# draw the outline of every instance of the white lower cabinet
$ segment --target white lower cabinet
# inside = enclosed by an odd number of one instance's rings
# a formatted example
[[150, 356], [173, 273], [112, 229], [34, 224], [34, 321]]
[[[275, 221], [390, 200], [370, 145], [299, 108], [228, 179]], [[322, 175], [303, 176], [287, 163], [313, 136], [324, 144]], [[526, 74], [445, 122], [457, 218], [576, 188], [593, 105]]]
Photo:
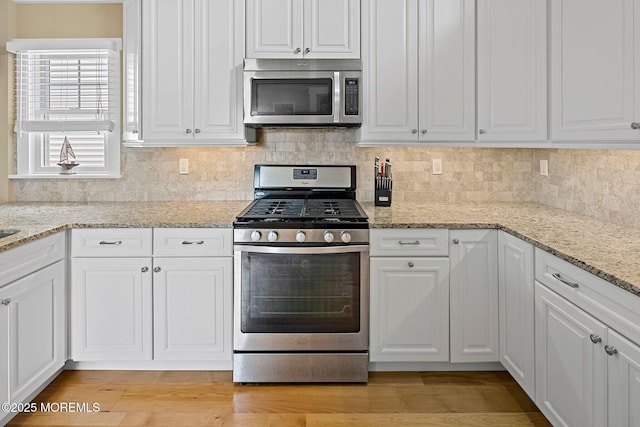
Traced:
[[152, 294], [151, 257], [144, 258], [72, 258], [71, 321], [71, 356], [74, 361], [95, 361], [152, 360]]
[[640, 426], [640, 374], [640, 346], [632, 342], [613, 330], [610, 330], [608, 336], [608, 353], [612, 353], [608, 359], [608, 425], [612, 427], [623, 426], [627, 427]]
[[498, 300], [497, 230], [449, 230], [450, 246], [450, 332], [451, 362], [497, 362], [499, 358]]
[[370, 362], [491, 362], [499, 360], [497, 253], [497, 230], [388, 229], [373, 229], [371, 233], [371, 315]]
[[73, 230], [72, 265], [72, 357], [75, 362], [98, 361], [107, 362], [132, 361], [231, 361], [232, 309], [232, 229], [163, 229], [103, 229]]
[[370, 362], [441, 361], [449, 361], [449, 280], [448, 276], [449, 262], [448, 258], [405, 257], [397, 258], [386, 258], [372, 257], [371, 262], [371, 307]]
[[231, 343], [232, 293], [229, 285], [231, 282], [232, 258], [155, 258], [154, 263], [153, 285], [154, 317], [154, 360], [231, 360]]
[[8, 365], [8, 372], [4, 372], [0, 377], [7, 377], [0, 395], [3, 403], [8, 402], [19, 403], [24, 401], [53, 375], [62, 368], [66, 360], [65, 283], [65, 269], [63, 260], [58, 262], [14, 282], [0, 290], [0, 317], [2, 321], [0, 328], [0, 336], [3, 340], [3, 354], [0, 358], [3, 362], [0, 372]]
[[501, 230], [498, 236], [499, 327], [500, 333], [500, 361], [505, 368], [531, 398], [535, 400], [534, 320], [534, 250], [532, 245]]
[[640, 345], [640, 299], [617, 287], [577, 267], [546, 252], [535, 248], [536, 354], [536, 404], [554, 425], [581, 426], [640, 426]]
[[607, 364], [606, 355], [600, 344], [607, 341], [607, 328], [604, 324], [541, 284], [535, 283], [535, 294], [536, 318], [535, 324], [536, 382], [536, 404], [553, 425], [584, 427], [606, 426], [606, 413]]

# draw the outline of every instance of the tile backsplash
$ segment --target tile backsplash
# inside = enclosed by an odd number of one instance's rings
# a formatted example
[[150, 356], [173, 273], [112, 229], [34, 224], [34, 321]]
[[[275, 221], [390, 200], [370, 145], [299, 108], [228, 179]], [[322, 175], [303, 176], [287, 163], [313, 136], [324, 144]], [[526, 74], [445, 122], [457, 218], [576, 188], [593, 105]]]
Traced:
[[[123, 148], [121, 160], [122, 179], [88, 180], [81, 179], [17, 180], [13, 183], [14, 200], [19, 201], [155, 201], [178, 200], [250, 200], [253, 192], [253, 165], [258, 163], [295, 164], [355, 164], [358, 168], [358, 199], [365, 201], [373, 201], [373, 164], [375, 156], [390, 159], [393, 165], [393, 201], [430, 202], [518, 201], [541, 203], [621, 224], [640, 228], [636, 215], [640, 207], [640, 152], [630, 151], [474, 148], [423, 147], [378, 147], [362, 148], [355, 145], [355, 130], [276, 130], [258, 131], [258, 145], [244, 148], [187, 147], [183, 148]], [[190, 159], [190, 175], [178, 175], [178, 167], [180, 158]], [[550, 176], [543, 177], [538, 174], [539, 159], [549, 159]], [[432, 175], [432, 159], [442, 159], [443, 175]]]

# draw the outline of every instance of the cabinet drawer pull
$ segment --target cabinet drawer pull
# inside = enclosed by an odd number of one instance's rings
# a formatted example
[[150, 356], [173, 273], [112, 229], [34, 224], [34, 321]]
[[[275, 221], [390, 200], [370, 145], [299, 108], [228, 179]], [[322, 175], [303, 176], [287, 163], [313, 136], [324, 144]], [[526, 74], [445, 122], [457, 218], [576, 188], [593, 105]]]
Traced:
[[204, 244], [204, 242], [203, 240], [197, 241], [186, 241], [186, 240], [182, 242], [182, 245], [200, 245]]
[[608, 355], [613, 356], [611, 355], [616, 355], [618, 352], [616, 348], [608, 345], [605, 345], [605, 351]]
[[409, 242], [405, 241], [398, 241], [399, 245], [420, 245], [420, 241], [418, 240]]
[[578, 283], [570, 282], [562, 278], [562, 276], [558, 273], [554, 273], [552, 276], [559, 281], [570, 287], [574, 288], [578, 288], [579, 286], [579, 284]]
[[99, 245], [120, 245], [124, 242], [120, 241], [101, 241], [100, 240]]
[[593, 334], [590, 335], [590, 340], [595, 344], [599, 343], [603, 340], [602, 339], [600, 336]]

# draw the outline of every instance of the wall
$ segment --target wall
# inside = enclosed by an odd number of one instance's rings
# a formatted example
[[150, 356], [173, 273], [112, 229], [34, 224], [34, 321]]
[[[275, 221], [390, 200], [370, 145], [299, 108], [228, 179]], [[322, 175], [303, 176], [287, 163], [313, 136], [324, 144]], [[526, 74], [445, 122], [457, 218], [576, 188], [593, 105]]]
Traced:
[[13, 93], [12, 62], [9, 55], [4, 48], [6, 41], [13, 39], [15, 34], [15, 5], [12, 0], [0, 0], [0, 202], [5, 202], [12, 199], [12, 186], [8, 178], [13, 157], [12, 128], [13, 119], [12, 108], [12, 98], [8, 95]]
[[540, 159], [549, 159], [549, 177], [535, 176], [532, 200], [544, 204], [619, 224], [640, 228], [640, 151], [630, 150], [555, 150], [534, 150], [536, 168]]
[[[259, 132], [259, 145], [245, 148], [122, 148], [122, 180], [20, 180], [15, 183], [16, 200], [25, 201], [52, 200], [98, 201], [103, 200], [249, 200], [253, 195], [253, 166], [258, 163], [353, 164], [358, 166], [358, 197], [362, 200], [373, 200], [373, 164], [375, 156], [392, 159], [394, 175], [394, 200], [447, 202], [458, 201], [509, 201], [529, 199], [533, 172], [533, 150], [404, 147], [400, 148], [358, 148], [355, 144], [355, 132], [351, 130], [271, 130]], [[190, 162], [190, 175], [178, 175], [178, 160], [186, 157]], [[431, 175], [432, 158], [442, 158], [444, 174]]]

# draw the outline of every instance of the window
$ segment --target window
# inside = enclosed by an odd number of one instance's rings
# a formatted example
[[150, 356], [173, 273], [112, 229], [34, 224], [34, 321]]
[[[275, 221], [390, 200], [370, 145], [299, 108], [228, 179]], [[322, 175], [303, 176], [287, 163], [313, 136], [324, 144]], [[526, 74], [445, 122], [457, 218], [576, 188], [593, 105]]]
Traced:
[[[70, 144], [78, 166], [70, 166], [72, 174], [64, 176], [119, 178], [120, 158], [120, 59], [121, 41], [116, 39], [19, 39], [7, 43], [7, 50], [16, 54], [16, 75], [15, 79], [16, 99], [16, 116], [15, 131], [17, 143], [17, 177], [50, 177], [57, 176], [69, 168], [62, 168], [58, 164], [61, 160], [61, 151], [66, 139]], [[65, 152], [69, 152], [65, 143]]]

